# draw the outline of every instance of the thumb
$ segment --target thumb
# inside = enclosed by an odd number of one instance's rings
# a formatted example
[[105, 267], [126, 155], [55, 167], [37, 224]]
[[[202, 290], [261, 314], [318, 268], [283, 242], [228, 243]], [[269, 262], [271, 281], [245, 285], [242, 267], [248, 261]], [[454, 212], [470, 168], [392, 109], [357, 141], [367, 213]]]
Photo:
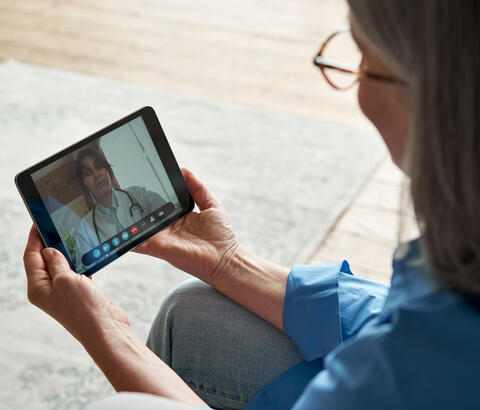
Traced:
[[69, 272], [71, 270], [69, 265], [63, 254], [57, 250], [53, 248], [44, 248], [41, 253], [45, 263], [47, 271], [51, 274], [52, 279], [59, 275], [63, 273]]
[[213, 196], [208, 190], [196, 177], [192, 172], [185, 168], [182, 168], [182, 172], [189, 189], [195, 202], [200, 210], [202, 211], [209, 208], [217, 208], [221, 207], [220, 202], [213, 197]]

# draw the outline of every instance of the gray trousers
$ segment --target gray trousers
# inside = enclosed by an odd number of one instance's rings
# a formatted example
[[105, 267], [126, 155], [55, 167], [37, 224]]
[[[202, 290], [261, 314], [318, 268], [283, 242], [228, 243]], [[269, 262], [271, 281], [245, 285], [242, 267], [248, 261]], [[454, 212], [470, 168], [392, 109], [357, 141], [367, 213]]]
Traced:
[[274, 378], [297, 363], [303, 360], [296, 348], [285, 335], [273, 326], [229, 299], [213, 288], [196, 279], [192, 279], [181, 284], [172, 290], [163, 303], [151, 328], [147, 342], [148, 347], [173, 369], [210, 407], [225, 409], [241, 409], [260, 390]]

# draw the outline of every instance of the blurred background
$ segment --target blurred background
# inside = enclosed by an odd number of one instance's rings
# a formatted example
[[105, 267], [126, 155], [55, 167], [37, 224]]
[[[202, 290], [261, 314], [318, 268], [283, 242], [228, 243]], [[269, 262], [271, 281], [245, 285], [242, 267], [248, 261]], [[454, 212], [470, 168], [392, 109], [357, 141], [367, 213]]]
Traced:
[[[369, 125], [356, 104], [355, 89], [345, 92], [339, 92], [330, 87], [312, 65], [311, 60], [325, 38], [334, 30], [349, 23], [346, 3], [338, 0], [292, 0], [279, 3], [273, 0], [215, 0], [208, 3], [192, 0], [144, 0], [140, 1], [118, 0], [0, 0], [0, 59], [11, 59], [153, 86], [164, 90], [242, 104], [285, 113], [338, 122]], [[387, 157], [369, 180], [343, 220], [326, 239], [314, 260], [335, 259], [347, 253], [358, 273], [380, 281], [389, 282], [391, 247], [395, 245], [400, 174]]]
[[[333, 31], [348, 24], [347, 8], [342, 0], [214, 0], [207, 2], [195, 0], [0, 0], [0, 67], [12, 60], [46, 68], [59, 69], [159, 90], [177, 96], [186, 96], [212, 104], [243, 107], [250, 113], [267, 113], [272, 116], [294, 118], [298, 124], [327, 124], [372, 134], [376, 132], [362, 115], [356, 101], [356, 88], [341, 93], [328, 85], [311, 61], [325, 38]], [[388, 284], [391, 272], [391, 258], [397, 239], [401, 174], [390, 161], [388, 154], [384, 152], [377, 158], [377, 154], [346, 203], [340, 205], [321, 238], [310, 244], [299, 263], [322, 263], [347, 258], [355, 275]], [[48, 333], [32, 341], [51, 356], [63, 349], [72, 353], [61, 357], [60, 361], [84, 354], [79, 346], [62, 340], [69, 336], [25, 303], [24, 281], [21, 277], [14, 287], [2, 289], [3, 309], [13, 310], [13, 301], [24, 304], [4, 325], [0, 355], [10, 355], [12, 360], [1, 371], [5, 380], [17, 393], [0, 402], [0, 408], [18, 408], [19, 403], [30, 404], [30, 408], [75, 408], [83, 403], [111, 392], [106, 384], [98, 385], [101, 376], [91, 363], [74, 362], [62, 367], [51, 362], [35, 364], [38, 353], [32, 346], [32, 356], [18, 355], [18, 361], [28, 361], [34, 367], [21, 372], [16, 371], [11, 345], [16, 340], [14, 323], [24, 320], [25, 315], [36, 315], [30, 323], [31, 329], [48, 329]], [[105, 284], [106, 293], [118, 291], [122, 296], [117, 301], [128, 311], [136, 308], [147, 313], [132, 317], [139, 333], [144, 336], [158, 300], [148, 305], [141, 291], [131, 286], [129, 295], [114, 284]], [[21, 265], [10, 271], [12, 263], [21, 264], [19, 246], [15, 248], [16, 262], [4, 252], [0, 256], [5, 262], [0, 267], [18, 279]], [[306, 158], [301, 165], [303, 174], [315, 177], [316, 165], [306, 157], [309, 149], [323, 150], [313, 142], [301, 152]], [[37, 394], [42, 403], [32, 404], [32, 399], [19, 400], [18, 396], [36, 384], [49, 393]], [[323, 178], [303, 188], [327, 197], [331, 191], [323, 191]], [[64, 147], [67, 142], [55, 141], [47, 151], [37, 140], [40, 156]], [[329, 163], [330, 173], [337, 174], [356, 166], [352, 160], [336, 167]], [[52, 374], [69, 380], [54, 390], [49, 381]], [[65, 118], [65, 130], [74, 125], [68, 115], [59, 108], [58, 117]], [[177, 272], [165, 274], [175, 283], [187, 276]], [[119, 262], [115, 275], [127, 275], [128, 268]], [[222, 115], [218, 110], [212, 116], [199, 118], [198, 125]], [[46, 348], [53, 339], [66, 343], [60, 348]], [[0, 98], [15, 89], [15, 83], [1, 89]], [[18, 243], [22, 244], [27, 234], [21, 226]], [[78, 140], [84, 131], [79, 129], [68, 143]], [[201, 143], [191, 136], [185, 143], [194, 146]], [[3, 160], [1, 173], [13, 174]], [[303, 141], [293, 133], [283, 140]], [[5, 145], [12, 136], [4, 133], [0, 137]], [[212, 177], [213, 192], [221, 183]], [[117, 118], [106, 118], [98, 126], [103, 126]], [[349, 183], [343, 183], [334, 187], [341, 192]], [[21, 210], [24, 220], [27, 227], [27, 211]], [[67, 99], [74, 101], [78, 96], [70, 93]], [[253, 181], [256, 177], [255, 169], [251, 169]], [[21, 100], [16, 111], [23, 110]], [[19, 130], [22, 125], [20, 120], [15, 125]], [[248, 137], [253, 141], [262, 135]], [[261, 149], [268, 154], [268, 145]], [[9, 156], [6, 150], [0, 159]], [[267, 172], [259, 166], [258, 173]], [[199, 156], [191, 155], [190, 162]], [[235, 222], [241, 226], [240, 216]], [[21, 87], [28, 87], [28, 80]]]

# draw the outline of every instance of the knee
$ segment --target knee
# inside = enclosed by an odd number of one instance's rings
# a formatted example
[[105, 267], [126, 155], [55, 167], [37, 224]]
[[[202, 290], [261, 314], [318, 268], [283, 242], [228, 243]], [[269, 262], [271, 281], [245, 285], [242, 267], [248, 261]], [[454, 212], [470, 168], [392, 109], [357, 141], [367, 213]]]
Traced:
[[172, 339], [176, 338], [176, 334], [179, 333], [185, 337], [189, 337], [185, 333], [192, 328], [191, 324], [192, 320], [197, 322], [205, 304], [212, 305], [209, 300], [224, 296], [210, 286], [197, 279], [190, 279], [176, 286], [165, 298], [152, 324], [147, 341], [147, 346], [168, 364], [171, 365], [171, 355]]
[[172, 289], [163, 301], [155, 320], [154, 325], [175, 321], [185, 320], [192, 317], [196, 312], [200, 312], [205, 304], [210, 304], [209, 300], [224, 296], [216, 290], [198, 279], [195, 278], [184, 281]]

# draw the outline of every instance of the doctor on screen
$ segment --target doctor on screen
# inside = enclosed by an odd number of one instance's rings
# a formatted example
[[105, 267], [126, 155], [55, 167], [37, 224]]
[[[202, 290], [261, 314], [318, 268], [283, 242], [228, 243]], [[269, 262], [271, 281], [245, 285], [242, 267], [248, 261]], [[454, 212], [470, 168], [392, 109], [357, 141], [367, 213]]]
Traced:
[[78, 155], [75, 161], [75, 169], [78, 180], [90, 210], [81, 221], [78, 228], [76, 238], [76, 264], [77, 268], [82, 266], [81, 260], [83, 255], [104, 241], [118, 234], [123, 230], [141, 219], [146, 215], [161, 207], [167, 203], [161, 196], [140, 186], [134, 186], [124, 189], [114, 187], [117, 183], [111, 166], [101, 152], [91, 148], [84, 148]]

